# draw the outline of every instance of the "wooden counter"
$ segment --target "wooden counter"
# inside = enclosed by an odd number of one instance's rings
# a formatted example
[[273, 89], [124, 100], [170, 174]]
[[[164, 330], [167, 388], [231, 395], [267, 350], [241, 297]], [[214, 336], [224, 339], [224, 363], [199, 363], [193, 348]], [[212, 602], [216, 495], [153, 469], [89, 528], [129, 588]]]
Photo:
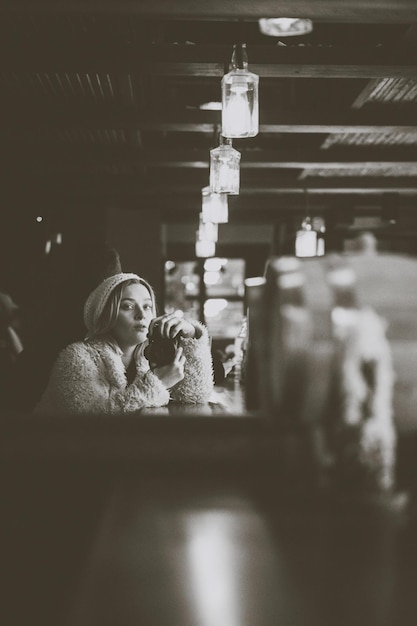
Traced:
[[[168, 416], [137, 419], [114, 417], [41, 419], [30, 416], [6, 416], [0, 420], [0, 450], [2, 461], [2, 514], [1, 518], [3, 591], [1, 623], [10, 626], [201, 626], [403, 626], [414, 625], [417, 608], [415, 588], [417, 556], [417, 528], [413, 496], [409, 507], [385, 506], [377, 501], [358, 501], [316, 490], [307, 461], [294, 476], [281, 461], [285, 450], [285, 433], [274, 433], [263, 418], [232, 416]], [[415, 441], [413, 454], [409, 454], [408, 475], [416, 475]]]

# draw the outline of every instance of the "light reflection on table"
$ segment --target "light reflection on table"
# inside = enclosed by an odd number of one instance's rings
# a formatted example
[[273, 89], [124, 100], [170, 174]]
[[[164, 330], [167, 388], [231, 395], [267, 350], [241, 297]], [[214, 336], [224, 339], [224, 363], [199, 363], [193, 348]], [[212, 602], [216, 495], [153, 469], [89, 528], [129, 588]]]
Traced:
[[294, 590], [284, 598], [287, 583], [284, 576], [280, 582], [276, 577], [279, 570], [271, 536], [263, 519], [246, 498], [229, 494], [199, 496], [195, 493], [182, 494], [171, 500], [167, 493], [160, 501], [153, 493], [144, 494], [140, 489], [116, 494], [94, 550], [91, 563], [70, 626], [108, 626], [116, 624], [131, 626], [142, 624], [149, 626], [252, 626], [256, 624], [279, 624], [294, 597]]

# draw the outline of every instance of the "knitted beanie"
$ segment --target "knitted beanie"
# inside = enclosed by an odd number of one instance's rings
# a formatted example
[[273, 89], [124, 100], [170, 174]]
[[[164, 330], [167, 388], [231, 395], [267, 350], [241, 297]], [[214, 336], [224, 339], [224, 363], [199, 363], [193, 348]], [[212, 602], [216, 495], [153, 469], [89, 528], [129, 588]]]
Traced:
[[154, 309], [155, 311], [155, 304], [153, 290], [147, 282], [136, 274], [132, 273], [118, 273], [103, 280], [92, 292], [88, 297], [84, 306], [84, 321], [89, 335], [93, 330], [97, 321], [102, 313], [110, 295], [117, 285], [133, 279], [138, 281], [146, 287], [150, 292]]

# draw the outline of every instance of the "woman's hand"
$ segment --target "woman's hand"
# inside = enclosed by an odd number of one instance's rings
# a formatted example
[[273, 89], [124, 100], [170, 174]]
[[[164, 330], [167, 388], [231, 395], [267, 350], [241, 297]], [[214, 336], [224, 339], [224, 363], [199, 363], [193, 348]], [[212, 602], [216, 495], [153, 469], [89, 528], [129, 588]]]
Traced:
[[150, 365], [153, 372], [161, 381], [168, 390], [184, 378], [184, 370], [185, 358], [182, 347], [178, 347], [173, 362], [167, 365], [157, 367], [153, 367], [152, 362]]
[[150, 323], [148, 337], [153, 338], [160, 337], [173, 339], [177, 337], [190, 338], [196, 338], [196, 328], [192, 323], [182, 318], [175, 316], [175, 314], [167, 314], [153, 319]]

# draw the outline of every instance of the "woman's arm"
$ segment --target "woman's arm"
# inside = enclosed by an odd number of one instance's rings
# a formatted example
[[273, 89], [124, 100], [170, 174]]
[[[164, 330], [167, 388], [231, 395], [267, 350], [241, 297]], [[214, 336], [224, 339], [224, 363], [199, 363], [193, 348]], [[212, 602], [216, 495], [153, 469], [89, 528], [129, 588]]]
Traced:
[[212, 359], [207, 328], [201, 323], [180, 318], [173, 314], [167, 314], [156, 318], [150, 324], [149, 334], [152, 339], [156, 337], [169, 338], [178, 340], [180, 348], [173, 363], [167, 366], [154, 367], [155, 374], [165, 383], [167, 378], [165, 370], [175, 370], [182, 379], [170, 386], [171, 398], [175, 402], [196, 404], [208, 402], [214, 386]]
[[52, 370], [47, 388], [35, 410], [36, 413], [78, 414], [111, 414], [140, 412], [144, 407], [155, 407], [167, 405], [169, 399], [169, 393], [151, 372], [139, 371], [134, 382], [128, 386], [119, 356], [111, 351], [99, 354], [88, 344], [78, 342], [67, 347], [59, 355]]

